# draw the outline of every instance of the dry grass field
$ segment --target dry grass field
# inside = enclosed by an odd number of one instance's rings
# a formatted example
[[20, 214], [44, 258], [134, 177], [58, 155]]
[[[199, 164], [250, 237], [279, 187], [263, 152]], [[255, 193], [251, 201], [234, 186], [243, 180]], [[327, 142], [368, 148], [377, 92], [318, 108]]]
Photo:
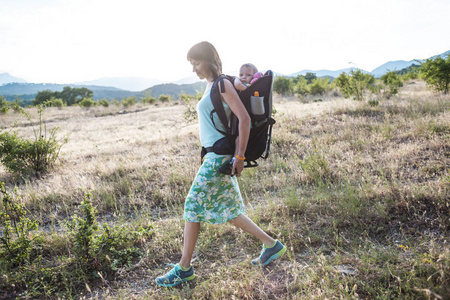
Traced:
[[[85, 109], [78, 107], [46, 108], [44, 118], [48, 129], [59, 127], [58, 137], [70, 136], [67, 144], [63, 145], [57, 167], [40, 178], [17, 178], [0, 166], [0, 178], [9, 193], [19, 196], [27, 211], [27, 217], [38, 222], [37, 234], [44, 238], [41, 261], [12, 272], [1, 266], [0, 297], [99, 299], [409, 299], [450, 299], [449, 199], [450, 195], [450, 97], [429, 92], [421, 81], [407, 83], [399, 94], [373, 107], [364, 102], [328, 96], [320, 100], [275, 97], [276, 111], [271, 156], [257, 168], [245, 170], [240, 183], [249, 216], [259, 225], [288, 246], [287, 255], [266, 268], [253, 268], [249, 261], [260, 253], [260, 243], [231, 225], [202, 225], [193, 263], [197, 276], [194, 281], [172, 289], [159, 288], [153, 279], [169, 270], [165, 263], [177, 263], [181, 255], [183, 222], [182, 215], [184, 198], [200, 164], [198, 125], [185, 122], [183, 105], [150, 106], [138, 105], [126, 109], [116, 106]], [[80, 206], [87, 192], [91, 193], [98, 223], [130, 229], [152, 228], [154, 234], [138, 241], [139, 254], [111, 272], [93, 264], [94, 280], [72, 265], [74, 240], [65, 223], [81, 213]], [[0, 116], [0, 131], [17, 130], [20, 136], [32, 138], [34, 132], [25, 117], [12, 112]], [[26, 272], [43, 273], [39, 280]], [[27, 110], [35, 117], [35, 109]]]

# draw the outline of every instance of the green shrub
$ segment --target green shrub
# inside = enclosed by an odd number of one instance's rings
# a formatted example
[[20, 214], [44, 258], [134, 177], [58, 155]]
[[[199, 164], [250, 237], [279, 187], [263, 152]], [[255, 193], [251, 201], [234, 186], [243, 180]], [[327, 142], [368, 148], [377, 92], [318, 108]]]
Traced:
[[[33, 127], [33, 131], [35, 136], [34, 140], [19, 137], [17, 132], [4, 132], [0, 134], [0, 161], [8, 171], [14, 174], [25, 176], [32, 175], [39, 176], [49, 171], [50, 168], [53, 167], [59, 155], [61, 147], [68, 141], [68, 137], [61, 140], [56, 139], [56, 135], [59, 130], [58, 126], [48, 132], [42, 118], [43, 106], [38, 106], [38, 110], [39, 122], [38, 120], [39, 129]], [[28, 119], [32, 125], [29, 114]]]
[[155, 104], [156, 102], [156, 98], [152, 97], [150, 93], [151, 92], [146, 92], [146, 93], [145, 97], [141, 98], [141, 102], [145, 104]]
[[91, 98], [85, 98], [78, 103], [80, 107], [89, 108], [94, 106], [98, 104]]
[[352, 70], [348, 75], [345, 73], [341, 73], [336, 80], [336, 86], [338, 87], [345, 98], [349, 98], [352, 95], [354, 95], [356, 100], [363, 100], [365, 96], [366, 90], [370, 89], [375, 83], [375, 78], [373, 75], [365, 73], [358, 69], [359, 70]]
[[158, 97], [158, 101], [162, 103], [170, 102], [171, 98], [170, 95], [165, 95], [163, 94]]
[[126, 108], [130, 107], [131, 106], [136, 104], [137, 103], [136, 96], [129, 96], [131, 97], [124, 98], [121, 102], [122, 105]]
[[450, 84], [450, 55], [447, 55], [446, 59], [439, 56], [432, 58], [428, 59], [423, 63], [421, 64], [420, 71], [427, 84], [431, 85], [434, 90], [438, 92], [448, 93]]
[[403, 87], [403, 81], [400, 75], [399, 75], [394, 71], [390, 71], [382, 76], [381, 79], [383, 82], [389, 89], [390, 94], [394, 95], [397, 94], [400, 87]]
[[273, 90], [277, 93], [281, 95], [288, 95], [292, 94], [294, 89], [292, 80], [286, 77], [282, 76], [277, 76], [274, 81], [273, 86]]
[[120, 102], [118, 100], [114, 99], [110, 101], [110, 104], [115, 106], [119, 106], [120, 104]]
[[[100, 226], [96, 219], [96, 210], [92, 204], [92, 193], [86, 193], [84, 201], [81, 204], [81, 216], [75, 216], [71, 222], [66, 223], [69, 230], [69, 234], [73, 242], [76, 260], [79, 264], [87, 269], [92, 268], [92, 261], [98, 262], [97, 268], [107, 272], [116, 271], [122, 267], [131, 266], [133, 260], [144, 253], [138, 246], [144, 243], [146, 239], [152, 237], [154, 233], [152, 224], [146, 228], [140, 227], [136, 230], [131, 230], [125, 226], [117, 226], [111, 227], [106, 223]], [[102, 231], [98, 234], [99, 229]]]
[[8, 111], [10, 107], [9, 103], [5, 98], [4, 96], [0, 96], [0, 114], [6, 114]]
[[187, 122], [191, 123], [197, 119], [197, 116], [196, 105], [198, 102], [197, 96], [193, 96], [183, 93], [180, 95], [180, 99], [183, 104], [186, 108], [184, 113], [184, 117]]
[[370, 106], [374, 107], [379, 105], [379, 101], [374, 99], [368, 101], [369, 106]]
[[105, 107], [109, 107], [109, 103], [108, 100], [104, 99], [102, 99], [98, 101], [97, 104], [102, 106]]
[[14, 200], [6, 190], [3, 182], [0, 182], [0, 196], [2, 196], [2, 208], [0, 211], [0, 227], [2, 234], [0, 237], [0, 265], [4, 266], [7, 269], [13, 269], [26, 263], [30, 263], [38, 257], [39, 250], [42, 240], [38, 235], [32, 235], [31, 232], [36, 230], [38, 226], [36, 221], [32, 221], [26, 217], [25, 207], [20, 201], [18, 196]]
[[309, 88], [312, 95], [321, 95], [328, 91], [330, 89], [329, 80], [328, 78], [315, 78], [317, 79], [313, 79], [311, 84]]
[[74, 251], [76, 258], [83, 266], [90, 260], [92, 256], [90, 252], [93, 241], [95, 231], [98, 229], [98, 224], [96, 220], [96, 210], [92, 204], [92, 194], [90, 193], [85, 194], [85, 199], [81, 203], [82, 217], [75, 216], [71, 222], [66, 224], [69, 229], [69, 233], [73, 239]]
[[310, 91], [310, 87], [307, 83], [307, 80], [302, 76], [298, 76], [295, 81], [297, 81], [296, 82], [293, 89], [295, 93], [302, 95], [305, 95], [309, 93]]
[[47, 103], [48, 106], [56, 107], [58, 108], [62, 108], [65, 104], [63, 100], [59, 98], [56, 98], [52, 97]]

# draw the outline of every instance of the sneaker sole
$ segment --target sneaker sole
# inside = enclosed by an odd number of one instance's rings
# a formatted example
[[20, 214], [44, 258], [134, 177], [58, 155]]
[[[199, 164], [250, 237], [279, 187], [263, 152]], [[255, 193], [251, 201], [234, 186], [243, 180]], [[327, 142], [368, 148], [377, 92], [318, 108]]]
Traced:
[[285, 245], [281, 250], [270, 257], [263, 265], [266, 266], [272, 261], [281, 256], [285, 253], [287, 249]]
[[193, 280], [195, 278], [195, 274], [194, 274], [190, 276], [174, 283], [170, 284], [166, 284], [160, 283], [156, 280], [155, 281], [159, 286], [166, 287], [172, 287], [187, 281]]

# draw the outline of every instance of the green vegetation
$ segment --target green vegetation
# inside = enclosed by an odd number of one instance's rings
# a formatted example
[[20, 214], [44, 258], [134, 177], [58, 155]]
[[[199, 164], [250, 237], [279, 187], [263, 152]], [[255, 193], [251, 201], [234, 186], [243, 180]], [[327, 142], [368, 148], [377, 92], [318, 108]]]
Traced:
[[128, 97], [122, 100], [121, 103], [125, 108], [127, 108], [137, 103], [137, 101], [135, 96], [131, 96], [129, 97]]
[[10, 107], [9, 103], [5, 98], [4, 96], [0, 96], [0, 114], [6, 114], [8, 111]]
[[161, 95], [158, 97], [158, 101], [162, 103], [169, 103], [171, 99], [170, 95]]
[[59, 156], [61, 147], [68, 141], [68, 137], [58, 140], [57, 135], [60, 128], [56, 127], [48, 131], [43, 119], [44, 106], [40, 104], [37, 108], [38, 114], [38, 128], [34, 128], [30, 115], [26, 113], [22, 109], [23, 114], [27, 117], [29, 122], [33, 127], [34, 139], [21, 138], [16, 131], [4, 132], [0, 134], [0, 161], [8, 171], [16, 175], [25, 176], [33, 175], [38, 177], [48, 172], [54, 165]]
[[[24, 298], [98, 298], [121, 299], [132, 296], [137, 299], [444, 299], [450, 298], [450, 251], [448, 245], [450, 222], [449, 117], [450, 105], [449, 96], [427, 92], [409, 93], [412, 85], [407, 85], [398, 93], [372, 106], [369, 101], [350, 101], [337, 97], [329, 101], [303, 104], [299, 100], [286, 101], [275, 98], [275, 105], [280, 112], [272, 141], [271, 157], [257, 168], [247, 169], [239, 180], [248, 215], [271, 235], [283, 241], [288, 248], [288, 254], [267, 268], [253, 268], [249, 262], [259, 254], [260, 243], [229, 224], [202, 226], [193, 263], [197, 279], [174, 289], [163, 289], [156, 286], [153, 279], [168, 270], [164, 263], [177, 263], [181, 255], [184, 222], [182, 218], [184, 198], [198, 169], [199, 136], [190, 132], [167, 136], [145, 139], [142, 133], [115, 131], [111, 138], [117, 138], [110, 149], [88, 152], [79, 160], [68, 157], [66, 163], [74, 169], [70, 174], [55, 169], [51, 176], [35, 179], [26, 183], [4, 176], [7, 182], [0, 191], [3, 196], [0, 218], [0, 269], [4, 275], [0, 282], [1, 296]], [[140, 127], [163, 110], [179, 124], [183, 119], [184, 107], [153, 107], [133, 117]], [[105, 118], [91, 117], [98, 127], [114, 128]], [[133, 151], [120, 151], [119, 141], [124, 138]], [[56, 186], [72, 174], [77, 184]], [[186, 95], [181, 100], [196, 104], [197, 98]], [[293, 107], [304, 107], [308, 112], [299, 116]], [[97, 141], [86, 132], [81, 141]], [[67, 122], [78, 122], [77, 116], [73, 116]], [[77, 107], [67, 107], [75, 113]]]
[[141, 102], [145, 104], [155, 104], [156, 102], [156, 98], [151, 96], [151, 93], [150, 92], [146, 92], [145, 96], [140, 99]]
[[340, 90], [346, 99], [347, 98], [353, 95], [356, 100], [364, 100], [366, 93], [370, 88], [374, 86], [375, 82], [375, 79], [373, 75], [365, 73], [358, 69], [356, 70], [352, 70], [348, 75], [345, 73], [341, 73], [336, 80], [336, 85]]
[[[15, 284], [16, 288], [24, 290], [23, 297], [32, 298], [66, 296], [72, 298], [80, 288], [89, 288], [88, 282], [91, 284], [115, 274], [120, 268], [129, 268], [134, 261], [144, 253], [141, 247], [143, 243], [152, 238], [154, 231], [151, 224], [134, 228], [119, 226], [110, 227], [106, 223], [100, 226], [96, 219], [96, 210], [92, 204], [92, 195], [87, 192], [80, 206], [80, 214], [75, 216], [71, 222], [66, 222], [67, 232], [63, 236], [54, 234], [48, 235], [37, 231], [38, 226], [36, 221], [31, 221], [26, 217], [24, 205], [19, 202], [19, 198], [14, 199], [6, 190], [1, 182], [0, 189], [3, 206], [0, 215], [0, 225], [3, 230], [3, 235], [0, 239], [0, 268], [8, 274], [7, 281]], [[5, 282], [0, 282], [0, 287], [5, 289]]]
[[273, 85], [273, 91], [281, 95], [287, 95], [292, 94], [293, 91], [292, 82], [289, 78], [282, 76], [277, 76], [279, 77], [275, 77]]
[[390, 71], [381, 77], [381, 79], [385, 86], [387, 86], [391, 95], [394, 95], [398, 93], [399, 89], [399, 88], [403, 87], [403, 81], [401, 77], [395, 72], [394, 71]]
[[97, 101], [97, 104], [102, 106], [105, 107], [109, 107], [109, 103], [110, 104], [108, 100], [105, 99], [101, 99]]
[[447, 94], [449, 90], [450, 80], [450, 55], [447, 55], [446, 59], [439, 56], [432, 58], [428, 59], [421, 64], [420, 71], [424, 79], [435, 91], [440, 92]]
[[92, 98], [85, 98], [79, 102], [78, 105], [85, 108], [89, 108], [97, 105], [97, 101], [96, 103]]
[[33, 101], [33, 105], [43, 104], [53, 98], [57, 98], [63, 100], [64, 104], [69, 106], [77, 104], [86, 98], [93, 98], [93, 92], [86, 88], [72, 88], [69, 86], [65, 86], [61, 92], [57, 91], [46, 90], [38, 92]]

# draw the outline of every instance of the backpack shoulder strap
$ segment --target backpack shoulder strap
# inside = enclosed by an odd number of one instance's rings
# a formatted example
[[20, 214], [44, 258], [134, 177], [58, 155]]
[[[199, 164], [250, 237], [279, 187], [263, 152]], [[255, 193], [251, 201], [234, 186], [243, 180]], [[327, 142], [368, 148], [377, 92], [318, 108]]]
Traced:
[[[234, 78], [230, 76], [222, 75], [215, 80], [211, 89], [211, 100], [214, 107], [210, 114], [211, 119], [214, 125], [218, 131], [225, 135], [231, 135], [231, 129], [229, 125], [229, 121], [226, 115], [223, 104], [221, 96], [222, 93], [225, 93], [225, 85], [224, 80], [228, 80], [232, 83], [234, 82]], [[217, 112], [219, 119], [226, 130], [226, 132], [218, 129], [214, 122], [213, 114]]]

